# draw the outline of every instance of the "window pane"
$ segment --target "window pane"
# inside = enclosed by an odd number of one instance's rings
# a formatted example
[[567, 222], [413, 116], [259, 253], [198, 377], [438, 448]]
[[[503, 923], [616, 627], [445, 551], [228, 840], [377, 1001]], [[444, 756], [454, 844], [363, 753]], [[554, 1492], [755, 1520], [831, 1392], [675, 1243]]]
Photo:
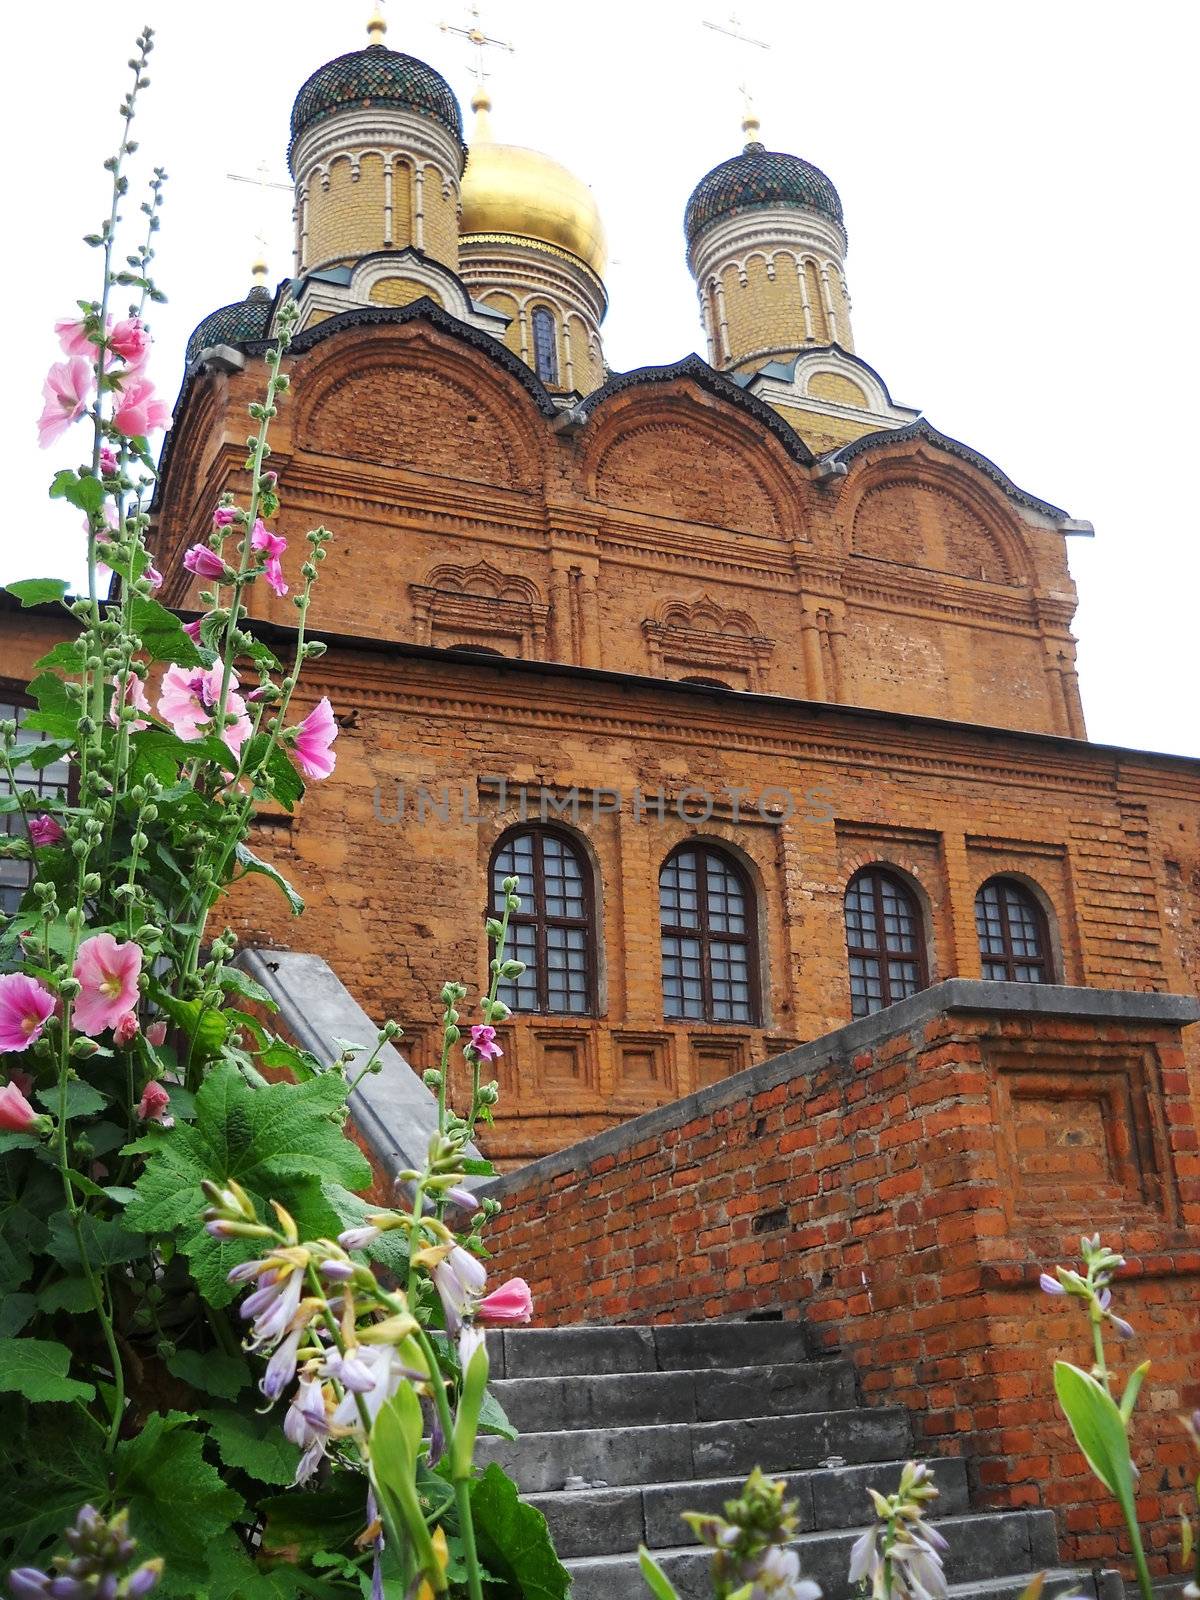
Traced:
[[[513, 1011], [588, 1014], [593, 1009], [592, 934], [586, 862], [570, 842], [552, 833], [531, 829], [510, 837], [492, 858], [493, 912], [499, 915], [503, 904], [503, 878], [514, 873], [520, 877], [521, 909], [510, 918], [507, 955], [525, 963], [527, 969], [518, 979], [502, 981], [497, 994]], [[539, 962], [539, 950], [544, 951], [544, 962]]]
[[975, 906], [976, 923], [984, 976], [992, 981], [1051, 982], [1041, 911], [1032, 893], [1014, 879], [992, 879], [978, 890]]
[[543, 383], [555, 385], [558, 381], [558, 367], [555, 325], [553, 315], [546, 309], [540, 307], [534, 310], [532, 317], [533, 340], [536, 372]]
[[745, 886], [733, 866], [720, 852], [697, 846], [677, 850], [660, 869], [660, 907], [664, 1013], [668, 1018], [749, 1024], [755, 1020], [752, 938], [752, 912]]

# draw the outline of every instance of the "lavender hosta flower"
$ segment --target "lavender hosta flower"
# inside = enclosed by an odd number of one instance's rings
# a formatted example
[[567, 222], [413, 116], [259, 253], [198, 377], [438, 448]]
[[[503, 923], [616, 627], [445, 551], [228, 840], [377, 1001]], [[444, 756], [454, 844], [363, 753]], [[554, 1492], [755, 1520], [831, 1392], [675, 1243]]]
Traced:
[[327, 1355], [322, 1368], [323, 1373], [339, 1382], [345, 1390], [355, 1394], [366, 1394], [375, 1388], [378, 1377], [375, 1364], [357, 1351], [342, 1352], [335, 1349]]
[[747, 1574], [753, 1585], [749, 1600], [820, 1600], [821, 1588], [814, 1580], [801, 1578], [799, 1557], [794, 1550], [773, 1546], [767, 1550], [757, 1563], [757, 1569]]
[[303, 1329], [297, 1328], [287, 1335], [278, 1345], [272, 1355], [259, 1385], [261, 1393], [271, 1402], [276, 1401], [295, 1376], [298, 1360], [298, 1355]]
[[377, 1226], [368, 1224], [355, 1227], [344, 1231], [338, 1235], [338, 1243], [345, 1251], [363, 1250], [381, 1236], [382, 1230]]
[[460, 1246], [454, 1245], [433, 1268], [433, 1278], [442, 1304], [447, 1330], [452, 1335], [457, 1334], [472, 1303], [481, 1296], [486, 1284], [486, 1270], [478, 1259]]
[[331, 1257], [322, 1262], [319, 1270], [323, 1278], [332, 1283], [342, 1283], [350, 1281], [354, 1276], [356, 1269], [352, 1262], [339, 1260]]
[[293, 1479], [297, 1485], [306, 1481], [316, 1469], [325, 1452], [330, 1430], [330, 1424], [324, 1387], [319, 1380], [302, 1378], [284, 1419], [283, 1430], [285, 1437], [304, 1451]]
[[294, 1263], [280, 1259], [280, 1266], [270, 1268], [259, 1277], [260, 1287], [242, 1303], [241, 1316], [252, 1323], [248, 1348], [255, 1350], [274, 1345], [289, 1332], [299, 1310], [303, 1286], [303, 1273]]
[[128, 1537], [126, 1512], [107, 1520], [93, 1507], [85, 1504], [64, 1536], [71, 1555], [53, 1559], [50, 1572], [30, 1567], [14, 1569], [8, 1575], [8, 1587], [15, 1600], [144, 1600], [160, 1582], [164, 1565], [161, 1559], [149, 1560], [128, 1571], [138, 1551], [136, 1541]]
[[1058, 1279], [1043, 1271], [1039, 1281], [1042, 1292], [1052, 1296], [1065, 1296], [1068, 1291]]
[[896, 1493], [886, 1497], [873, 1489], [868, 1489], [878, 1521], [853, 1544], [848, 1579], [851, 1586], [868, 1582], [875, 1600], [945, 1600], [948, 1591], [941, 1558], [948, 1547], [942, 1535], [923, 1520], [926, 1505], [938, 1496], [930, 1468], [924, 1463], [910, 1461], [904, 1466]]

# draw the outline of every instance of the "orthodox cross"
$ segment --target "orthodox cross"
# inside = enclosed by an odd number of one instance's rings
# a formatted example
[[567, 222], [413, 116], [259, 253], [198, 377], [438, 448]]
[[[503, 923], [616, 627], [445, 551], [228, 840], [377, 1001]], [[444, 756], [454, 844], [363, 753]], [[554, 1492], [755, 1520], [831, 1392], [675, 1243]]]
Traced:
[[485, 50], [491, 47], [511, 52], [515, 49], [513, 43], [488, 36], [480, 26], [480, 12], [478, 4], [473, 4], [468, 8], [472, 23], [466, 27], [457, 26], [444, 22], [439, 23], [441, 31], [455, 34], [467, 40], [474, 49], [474, 64], [468, 69], [476, 81], [477, 91], [482, 91], [488, 74], [485, 67]]
[[261, 160], [253, 177], [234, 173], [226, 173], [227, 180], [247, 184], [256, 184], [259, 189], [259, 208], [258, 213], [259, 227], [255, 234], [258, 251], [258, 259], [255, 264], [255, 277], [259, 277], [260, 265], [262, 278], [265, 282], [267, 243], [264, 226], [267, 190], [272, 189], [292, 192], [293, 186], [289, 183], [278, 182], [270, 179], [268, 162]]
[[[742, 25], [738, 16], [731, 14], [726, 24], [703, 20], [703, 26], [712, 31], [723, 35], [745, 45], [764, 50], [770, 50], [769, 42], [749, 35], [742, 30]], [[744, 117], [743, 126], [748, 133], [752, 131], [757, 133], [758, 123], [753, 111], [752, 95], [748, 81], [745, 77], [737, 87], [743, 99]]]

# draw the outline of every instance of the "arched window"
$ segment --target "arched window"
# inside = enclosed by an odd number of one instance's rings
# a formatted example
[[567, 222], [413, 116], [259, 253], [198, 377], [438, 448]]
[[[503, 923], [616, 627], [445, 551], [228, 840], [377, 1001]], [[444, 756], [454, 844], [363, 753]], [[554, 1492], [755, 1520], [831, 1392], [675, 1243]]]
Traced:
[[526, 971], [513, 981], [501, 981], [497, 995], [515, 1012], [590, 1014], [595, 1010], [595, 940], [592, 872], [581, 848], [567, 836], [549, 828], [518, 829], [504, 836], [493, 851], [490, 870], [492, 914], [499, 918], [504, 907], [503, 879], [516, 875], [520, 881], [521, 910], [511, 915], [505, 957], [525, 962]]
[[552, 313], [545, 307], [537, 307], [532, 314], [532, 326], [535, 370], [542, 383], [553, 385], [558, 383], [558, 364], [555, 320]]
[[724, 852], [710, 845], [688, 844], [673, 850], [660, 871], [659, 886], [664, 1013], [667, 1018], [749, 1024], [757, 1022], [757, 958], [753, 890], [741, 868]]
[[922, 917], [914, 894], [896, 875], [880, 867], [868, 867], [853, 876], [845, 893], [845, 922], [853, 1017], [867, 1016], [917, 992], [927, 984]]
[[[13, 770], [19, 791], [33, 796], [26, 803], [29, 810], [35, 813], [44, 810], [46, 801], [68, 797], [70, 770], [66, 762], [59, 760], [37, 768], [27, 763], [18, 763]], [[0, 857], [0, 911], [7, 915], [15, 914], [32, 877], [32, 863], [16, 857]], [[0, 719], [22, 723], [34, 708], [18, 696], [17, 692], [0, 684]], [[25, 837], [24, 821], [20, 810], [0, 810], [0, 836]], [[47, 734], [22, 727], [18, 736], [18, 744], [40, 743], [51, 737]], [[0, 799], [10, 796], [12, 791], [6, 772], [0, 768]]]
[[1042, 908], [1032, 891], [1014, 878], [996, 877], [987, 881], [978, 891], [975, 902], [975, 916], [984, 978], [990, 980], [1033, 983], [1052, 982], [1048, 925]]
[[715, 677], [699, 675], [687, 675], [678, 680], [681, 682], [711, 688], [728, 689], [732, 686], [724, 680]]

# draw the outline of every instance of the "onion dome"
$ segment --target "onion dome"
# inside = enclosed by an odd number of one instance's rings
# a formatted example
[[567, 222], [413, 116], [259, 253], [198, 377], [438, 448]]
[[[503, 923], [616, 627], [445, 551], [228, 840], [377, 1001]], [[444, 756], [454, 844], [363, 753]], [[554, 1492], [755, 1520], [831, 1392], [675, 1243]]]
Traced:
[[599, 278], [603, 278], [607, 255], [606, 237], [597, 204], [588, 186], [560, 163], [534, 149], [492, 142], [488, 117], [490, 102], [485, 94], [477, 93], [472, 103], [478, 117], [461, 188], [461, 235], [498, 234], [530, 238], [566, 251], [583, 261]]
[[740, 154], [718, 165], [700, 180], [687, 202], [684, 221], [685, 233], [689, 246], [706, 227], [720, 219], [759, 209], [795, 208], [817, 213], [844, 228], [842, 205], [833, 183], [818, 167], [795, 155], [767, 150], [758, 140], [751, 140]]
[[220, 344], [235, 346], [267, 337], [274, 297], [264, 284], [256, 282], [244, 300], [228, 304], [213, 311], [198, 324], [188, 340], [185, 355], [185, 367], [189, 369], [202, 351]]
[[291, 114], [291, 134], [288, 151], [289, 167], [298, 140], [306, 129], [338, 113], [380, 106], [391, 106], [409, 110], [438, 122], [462, 144], [462, 116], [456, 97], [446, 80], [430, 66], [416, 58], [388, 48], [382, 43], [382, 22], [372, 23], [369, 46], [340, 56], [320, 67], [299, 89]]

